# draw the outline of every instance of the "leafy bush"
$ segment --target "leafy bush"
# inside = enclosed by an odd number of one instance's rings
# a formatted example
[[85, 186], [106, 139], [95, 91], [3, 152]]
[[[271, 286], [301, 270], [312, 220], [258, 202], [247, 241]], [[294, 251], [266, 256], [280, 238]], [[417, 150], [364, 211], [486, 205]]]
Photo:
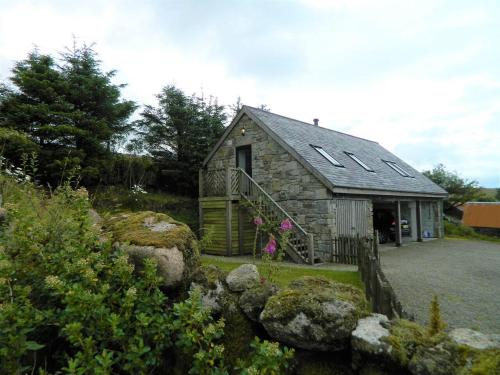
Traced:
[[172, 326], [177, 338], [175, 344], [186, 354], [193, 359], [192, 366], [189, 373], [199, 375], [220, 375], [228, 373], [224, 364], [224, 346], [215, 342], [223, 336], [224, 321], [220, 320], [214, 323], [209, 311], [202, 308], [200, 290], [196, 289], [186, 301], [174, 305], [173, 310], [175, 319]]
[[454, 224], [448, 221], [444, 221], [444, 230], [447, 237], [455, 238], [474, 239], [492, 241], [500, 241], [500, 238], [483, 234], [477, 233], [473, 228], [465, 226], [461, 224]]
[[66, 184], [49, 197], [29, 184], [19, 185], [7, 178], [1, 177], [0, 187], [8, 214], [8, 222], [0, 234], [0, 299], [2, 303], [0, 313], [0, 369], [2, 373], [22, 373], [28, 369], [43, 368], [48, 371], [65, 371], [72, 374], [87, 373], [110, 373], [118, 369], [126, 373], [145, 373], [160, 366], [164, 349], [170, 345], [170, 333], [165, 327], [171, 320], [165, 308], [166, 298], [159, 288], [159, 280], [156, 275], [156, 265], [151, 261], [147, 261], [141, 276], [135, 276], [126, 256], [119, 251], [112, 250], [109, 244], [101, 243], [89, 220], [87, 192], [83, 189], [74, 191]]
[[[26, 180], [20, 183], [0, 173], [0, 189], [7, 215], [0, 228], [0, 374], [42, 373], [91, 374], [140, 374], [171, 373], [165, 366], [172, 361], [173, 345], [183, 351], [191, 374], [221, 375], [230, 373], [224, 363], [224, 348], [220, 340], [223, 334], [223, 321], [214, 322], [208, 311], [202, 308], [199, 292], [195, 292], [187, 300], [170, 307], [159, 286], [161, 281], [156, 275], [156, 263], [147, 259], [140, 274], [135, 272], [126, 255], [99, 237], [88, 213], [89, 205], [86, 189], [73, 190], [67, 183], [48, 195]], [[277, 344], [255, 342], [255, 364], [250, 365], [272, 375], [275, 368], [286, 369], [286, 361], [293, 355], [286, 349], [279, 349]], [[242, 373], [253, 373], [245, 368]]]
[[241, 375], [276, 375], [283, 374], [289, 366], [289, 361], [294, 357], [294, 350], [286, 347], [280, 347], [278, 343], [265, 340], [261, 341], [257, 336], [254, 340], [251, 345], [251, 347], [254, 351], [250, 358], [243, 362], [247, 365], [242, 370]]

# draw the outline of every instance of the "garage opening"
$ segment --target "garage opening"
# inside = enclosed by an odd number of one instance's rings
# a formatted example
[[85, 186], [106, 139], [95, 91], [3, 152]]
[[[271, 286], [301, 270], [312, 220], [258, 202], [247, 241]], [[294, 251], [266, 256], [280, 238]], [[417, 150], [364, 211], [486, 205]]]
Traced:
[[[396, 201], [373, 201], [373, 223], [374, 231], [377, 231], [379, 236], [379, 243], [394, 243], [396, 238]], [[401, 223], [401, 237], [402, 242], [417, 241], [416, 207], [416, 201], [400, 201]]]

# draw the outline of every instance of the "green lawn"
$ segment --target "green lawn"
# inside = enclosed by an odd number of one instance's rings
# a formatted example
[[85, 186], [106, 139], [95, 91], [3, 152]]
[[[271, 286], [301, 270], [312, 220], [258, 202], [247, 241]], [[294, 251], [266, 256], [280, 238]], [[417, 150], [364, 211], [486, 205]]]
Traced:
[[[352, 285], [362, 289], [364, 289], [359, 273], [355, 271], [340, 271], [317, 268], [309, 267], [305, 267], [289, 266], [282, 264], [276, 279], [276, 283], [281, 287], [285, 286], [290, 282], [302, 276], [321, 276], [336, 281]], [[223, 259], [202, 257], [202, 265], [215, 265], [227, 272], [228, 272], [247, 262], [242, 262], [228, 261]], [[262, 273], [261, 265], [257, 264], [259, 271]]]

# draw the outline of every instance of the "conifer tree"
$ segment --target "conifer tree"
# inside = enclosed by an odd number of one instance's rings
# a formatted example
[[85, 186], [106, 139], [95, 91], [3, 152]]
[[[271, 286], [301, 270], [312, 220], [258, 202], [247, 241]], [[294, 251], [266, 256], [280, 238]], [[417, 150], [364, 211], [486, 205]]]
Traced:
[[135, 103], [120, 99], [120, 91], [123, 85], [115, 85], [110, 81], [116, 72], [103, 72], [95, 51], [87, 45], [80, 46], [76, 45], [62, 53], [58, 62], [50, 55], [42, 54], [36, 49], [28, 54], [27, 58], [15, 64], [10, 79], [12, 86], [3, 88], [0, 98], [0, 127], [23, 132], [39, 147], [40, 172], [42, 181], [55, 185], [59, 183], [64, 173], [73, 168], [81, 168], [81, 175], [88, 185], [98, 182], [100, 169], [111, 156], [110, 151], [113, 145], [131, 129], [128, 119], [135, 109]]

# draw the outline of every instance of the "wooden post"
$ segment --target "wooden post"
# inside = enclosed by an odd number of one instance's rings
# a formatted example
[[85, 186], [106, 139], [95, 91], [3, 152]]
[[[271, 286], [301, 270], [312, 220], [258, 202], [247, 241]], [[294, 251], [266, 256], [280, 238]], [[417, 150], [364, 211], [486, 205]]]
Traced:
[[199, 196], [200, 198], [204, 196], [204, 180], [203, 169], [199, 169]]
[[243, 255], [244, 253], [244, 243], [245, 245], [244, 238], [244, 224], [243, 226], [245, 216], [244, 213], [244, 207], [240, 206], [238, 208], [238, 233], [239, 251], [239, 255]]
[[422, 201], [418, 200], [416, 202], [416, 212], [417, 232], [417, 240], [418, 242], [422, 242], [423, 241], [422, 234], [422, 226], [421, 207], [421, 202]]
[[226, 200], [226, 211], [225, 215], [226, 227], [226, 253], [227, 257], [232, 255], [232, 203], [230, 199]]
[[231, 175], [230, 173], [231, 171], [229, 167], [226, 170], [225, 180], [226, 194], [226, 213], [225, 217], [226, 225], [226, 253], [228, 256], [232, 256], [232, 212], [231, 189]]
[[232, 194], [231, 187], [231, 168], [229, 167], [226, 168], [225, 179], [225, 188], [226, 196], [229, 198], [227, 199], [231, 199], [231, 192]]
[[398, 199], [395, 203], [395, 246], [400, 247], [402, 244], [401, 221], [401, 207], [400, 202]]
[[308, 253], [309, 263], [312, 265], [314, 265], [314, 240], [313, 235], [311, 232], [308, 236]]

